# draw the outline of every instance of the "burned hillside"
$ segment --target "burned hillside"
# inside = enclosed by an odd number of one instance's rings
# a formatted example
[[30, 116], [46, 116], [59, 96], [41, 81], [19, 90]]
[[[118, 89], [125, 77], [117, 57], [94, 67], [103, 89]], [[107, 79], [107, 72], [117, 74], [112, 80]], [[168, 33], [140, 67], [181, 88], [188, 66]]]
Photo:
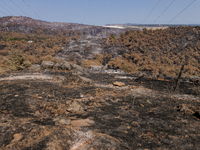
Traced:
[[[33, 22], [34, 25], [38, 25], [33, 32], [29, 32], [32, 27], [25, 31], [30, 18], [15, 18], [15, 22], [11, 23], [12, 17], [0, 19], [2, 27], [0, 33], [0, 136], [0, 149], [5, 150], [15, 149], [26, 150], [30, 149], [45, 150], [56, 149], [65, 150], [90, 150], [113, 149], [117, 150], [132, 149], [198, 149], [200, 144], [200, 56], [199, 27], [172, 27], [156, 30], [129, 30], [121, 34], [115, 30], [109, 29], [112, 34], [106, 35], [103, 29], [99, 34], [95, 30], [91, 30], [91, 34], [85, 30], [61, 30], [53, 29], [48, 22]], [[178, 78], [182, 65], [185, 65], [182, 75]], [[57, 28], [63, 25], [57, 24]], [[26, 26], [21, 27], [20, 23]]]
[[164, 75], [162, 74], [174, 75], [178, 75], [179, 70], [184, 63], [185, 65], [184, 75], [195, 75], [199, 76], [200, 68], [200, 43], [199, 41], [200, 29], [197, 25], [197, 27], [186, 26], [188, 27], [181, 26], [179, 27], [170, 27], [166, 29], [154, 30], [148, 30], [144, 28], [143, 31], [137, 30], [138, 31], [131, 30], [121, 34], [119, 38], [117, 38], [110, 36], [109, 40], [110, 44], [119, 44], [129, 49], [129, 52], [124, 54], [123, 57], [119, 57], [114, 59], [109, 64], [122, 69], [131, 72], [132, 70], [137, 71], [148, 71], [152, 72], [157, 65], [157, 74]]

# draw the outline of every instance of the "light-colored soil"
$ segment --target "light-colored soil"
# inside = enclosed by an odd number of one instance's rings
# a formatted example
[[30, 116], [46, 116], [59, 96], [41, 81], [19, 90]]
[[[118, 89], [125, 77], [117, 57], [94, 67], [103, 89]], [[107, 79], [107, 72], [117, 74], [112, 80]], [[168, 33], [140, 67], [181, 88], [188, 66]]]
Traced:
[[12, 76], [1, 78], [0, 77], [0, 81], [9, 80], [32, 80], [36, 79], [43, 80], [52, 80], [53, 78], [53, 76], [51, 76], [43, 74], [34, 74], [32, 75], [26, 74], [22, 75]]

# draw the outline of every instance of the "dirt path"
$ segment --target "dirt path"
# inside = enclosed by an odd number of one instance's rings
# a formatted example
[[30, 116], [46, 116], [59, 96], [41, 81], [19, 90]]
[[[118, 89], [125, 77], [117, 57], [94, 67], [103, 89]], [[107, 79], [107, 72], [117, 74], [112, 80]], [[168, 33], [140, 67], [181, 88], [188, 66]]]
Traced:
[[12, 76], [1, 78], [0, 77], [0, 81], [11, 80], [35, 80], [36, 79], [41, 80], [52, 80], [53, 78], [53, 77], [48, 75], [42, 74], [34, 74], [28, 75], [30, 74], [25, 74], [23, 75]]

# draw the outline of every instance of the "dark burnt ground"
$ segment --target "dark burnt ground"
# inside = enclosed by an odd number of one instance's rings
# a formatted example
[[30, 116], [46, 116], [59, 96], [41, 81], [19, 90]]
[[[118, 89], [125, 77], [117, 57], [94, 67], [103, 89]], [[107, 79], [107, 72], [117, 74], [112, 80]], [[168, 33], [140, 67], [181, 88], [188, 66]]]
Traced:
[[[101, 106], [97, 112], [96, 110], [88, 115], [93, 115], [95, 122], [99, 122], [92, 127], [100, 129], [101, 132], [108, 134], [118, 139], [123, 149], [128, 149], [147, 148], [151, 149], [155, 148], [180, 149], [194, 149], [199, 147], [200, 137], [200, 120], [194, 116], [194, 112], [186, 114], [177, 110], [177, 106], [187, 103], [184, 101], [180, 101], [174, 100], [167, 98], [161, 97], [159, 98], [141, 97], [134, 98], [134, 96], [126, 96], [117, 98], [115, 97], [110, 97], [112, 101], [108, 100], [107, 101], [110, 105]], [[199, 109], [200, 104], [199, 102], [195, 102], [194, 101], [192, 105], [191, 102], [187, 102], [188, 105], [198, 106]], [[112, 102], [119, 100], [123, 100], [118, 102]]]
[[172, 82], [161, 80], [155, 80], [154, 83], [149, 78], [142, 78], [138, 81], [127, 79], [118, 79], [114, 77], [117, 75], [96, 74], [84, 75], [91, 78], [97, 83], [102, 84], [110, 84], [116, 81], [121, 81], [130, 86], [126, 88], [89, 86], [81, 86], [71, 87], [51, 82], [35, 80], [0, 81], [0, 134], [0, 149], [20, 149], [24, 150], [31, 149], [96, 149], [189, 149], [199, 149], [200, 145], [200, 118], [199, 114], [200, 108], [200, 101], [198, 97], [187, 93], [187, 89], [192, 89], [193, 85], [184, 83], [186, 85], [180, 85], [176, 92], [172, 92], [170, 89]]
[[[95, 81], [95, 83], [107, 84], [111, 84], [116, 81], [119, 81], [124, 83], [127, 85], [143, 86], [143, 87], [161, 92], [177, 93], [182, 94], [191, 94], [197, 96], [199, 96], [200, 94], [200, 84], [196, 84], [191, 82], [180, 82], [177, 89], [174, 92], [173, 90], [175, 86], [175, 80], [165, 80], [161, 78], [157, 78], [153, 79], [153, 77], [145, 77], [139, 76], [136, 74], [114, 74], [98, 73], [95, 73], [91, 74], [85, 74], [84, 76], [89, 78]], [[136, 79], [128, 79], [130, 78], [125, 79], [115, 78], [120, 76], [121, 77], [125, 76], [134, 78]]]

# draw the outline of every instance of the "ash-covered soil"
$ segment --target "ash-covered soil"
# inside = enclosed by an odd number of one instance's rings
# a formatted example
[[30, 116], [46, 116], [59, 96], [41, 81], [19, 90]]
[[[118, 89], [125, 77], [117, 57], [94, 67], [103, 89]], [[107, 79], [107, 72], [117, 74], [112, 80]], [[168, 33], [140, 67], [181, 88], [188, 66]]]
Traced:
[[[154, 80], [149, 77], [143, 77], [135, 75], [123, 75], [98, 73], [94, 74], [90, 73], [81, 76], [94, 80], [93, 83], [85, 84], [79, 80], [78, 76], [72, 80], [66, 77], [73, 74], [63, 73], [60, 76], [57, 72], [56, 79], [61, 76], [77, 84], [64, 84], [67, 82], [56, 81], [52, 74], [46, 80], [43, 78], [30, 79], [12, 78], [12, 80], [1, 78], [0, 83], [0, 149], [5, 150], [15, 149], [26, 150], [40, 150], [44, 149], [48, 150], [59, 149], [81, 150], [116, 149], [114, 150], [135, 149], [199, 149], [200, 145], [200, 101], [199, 94], [200, 85], [182, 81], [176, 91], [172, 91], [174, 85], [173, 81], [158, 79]], [[116, 81], [123, 82], [126, 86], [115, 86], [111, 85]]]

